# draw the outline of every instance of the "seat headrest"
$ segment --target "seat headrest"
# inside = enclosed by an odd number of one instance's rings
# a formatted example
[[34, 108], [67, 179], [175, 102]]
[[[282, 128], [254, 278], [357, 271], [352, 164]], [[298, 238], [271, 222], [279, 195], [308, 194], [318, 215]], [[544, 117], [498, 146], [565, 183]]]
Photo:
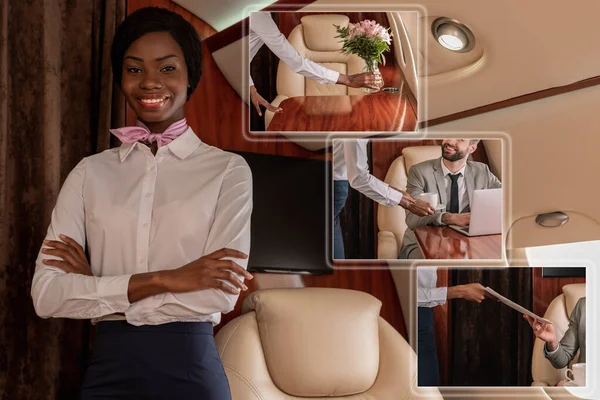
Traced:
[[572, 312], [579, 299], [586, 296], [586, 283], [580, 283], [578, 284], [570, 284], [563, 286], [562, 290], [565, 296], [565, 300], [566, 304], [567, 313], [569, 316]]
[[334, 24], [345, 28], [349, 23], [349, 19], [346, 15], [332, 14], [319, 14], [301, 17], [301, 22], [304, 35], [304, 40], [307, 48], [313, 51], [337, 51], [341, 50], [342, 46], [341, 38], [334, 38], [338, 35]]
[[407, 173], [412, 166], [421, 162], [428, 160], [439, 158], [442, 154], [441, 150], [441, 146], [429, 146], [417, 146], [405, 147], [402, 151], [402, 155], [404, 156], [404, 160]]
[[277, 387], [289, 395], [301, 397], [319, 397], [351, 395], [364, 392], [373, 385], [377, 377], [379, 366], [379, 330], [378, 325], [381, 302], [369, 294], [351, 290], [323, 288], [302, 288], [298, 289], [268, 289], [255, 292], [243, 302], [242, 313], [255, 311], [262, 346], [270, 376]]

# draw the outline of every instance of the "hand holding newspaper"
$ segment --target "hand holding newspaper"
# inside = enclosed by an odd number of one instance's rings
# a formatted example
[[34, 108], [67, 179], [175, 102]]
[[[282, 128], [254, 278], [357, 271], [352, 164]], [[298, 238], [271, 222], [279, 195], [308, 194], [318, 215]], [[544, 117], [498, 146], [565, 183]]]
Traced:
[[553, 324], [550, 320], [542, 318], [538, 316], [532, 312], [517, 304], [513, 302], [507, 298], [499, 294], [489, 287], [486, 287], [485, 290], [488, 294], [497, 299], [508, 306], [521, 313], [529, 316], [543, 323], [548, 324]]

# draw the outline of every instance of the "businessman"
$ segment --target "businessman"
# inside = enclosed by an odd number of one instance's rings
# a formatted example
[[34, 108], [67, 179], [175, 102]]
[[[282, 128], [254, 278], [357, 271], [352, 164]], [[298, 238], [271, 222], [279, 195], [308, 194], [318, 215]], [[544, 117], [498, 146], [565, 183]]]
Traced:
[[[372, 73], [367, 72], [351, 75], [347, 75], [331, 70], [301, 56], [280, 31], [268, 12], [252, 12], [250, 16], [249, 39], [250, 52], [249, 57], [251, 61], [262, 46], [266, 45], [276, 56], [296, 72], [321, 84], [340, 84], [350, 87], [379, 89], [381, 78]], [[262, 97], [257, 91], [250, 76], [250, 93], [251, 101], [260, 116], [262, 116], [261, 105], [273, 112], [283, 112], [282, 108], [273, 105]]]
[[408, 228], [405, 233], [399, 259], [423, 259], [414, 232], [416, 228], [427, 225], [438, 226], [448, 225], [467, 226], [470, 222], [470, 205], [474, 190], [501, 188], [501, 182], [491, 172], [486, 164], [472, 161], [467, 161], [469, 156], [476, 151], [479, 140], [461, 139], [449, 139], [442, 142], [442, 157], [417, 164], [410, 169], [407, 182], [407, 193], [416, 198], [423, 193], [437, 193], [439, 204], [446, 204], [446, 210], [430, 216], [420, 216], [413, 213], [409, 210], [406, 214], [406, 221]]
[[535, 336], [545, 342], [544, 351], [545, 357], [550, 361], [554, 368], [561, 369], [567, 366], [574, 358], [579, 350], [580, 353], [579, 358], [580, 363], [586, 363], [586, 297], [582, 297], [577, 303], [572, 312], [569, 318], [569, 326], [559, 343], [552, 324], [545, 324], [526, 315], [523, 316], [529, 323], [533, 330]]
[[478, 283], [473, 283], [448, 287], [437, 287], [437, 267], [419, 267], [417, 271], [417, 292], [418, 314], [418, 386], [440, 386], [439, 364], [435, 342], [434, 317], [434, 307], [445, 304], [447, 300], [460, 299], [480, 303], [486, 298], [484, 287]]

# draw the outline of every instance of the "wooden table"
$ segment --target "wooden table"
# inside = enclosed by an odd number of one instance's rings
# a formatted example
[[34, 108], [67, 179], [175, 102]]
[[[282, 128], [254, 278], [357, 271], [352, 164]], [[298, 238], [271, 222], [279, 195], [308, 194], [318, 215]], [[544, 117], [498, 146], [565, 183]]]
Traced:
[[417, 118], [415, 110], [409, 99], [409, 95], [403, 93], [399, 94], [380, 92], [377, 93], [360, 95], [324, 96], [306, 96], [287, 98], [280, 105], [284, 112], [275, 114], [267, 130], [274, 132], [292, 131], [328, 131], [367, 131], [386, 132], [415, 131], [417, 123]]
[[425, 259], [502, 259], [502, 234], [497, 234], [491, 235], [470, 237], [459, 233], [448, 227], [442, 227], [426, 226], [415, 229], [415, 233], [417, 241]]

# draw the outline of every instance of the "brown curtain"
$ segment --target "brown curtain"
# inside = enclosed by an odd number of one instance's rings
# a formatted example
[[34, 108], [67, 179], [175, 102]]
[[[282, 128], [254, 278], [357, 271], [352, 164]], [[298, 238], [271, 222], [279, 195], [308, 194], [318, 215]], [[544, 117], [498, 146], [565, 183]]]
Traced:
[[110, 71], [109, 50], [115, 27], [125, 17], [126, 0], [30, 0], [24, 1], [0, 0], [0, 399], [76, 399], [85, 367], [89, 346], [89, 322], [60, 319], [43, 320], [35, 315], [30, 294], [35, 260], [48, 226], [52, 209], [62, 182], [73, 167], [84, 157], [110, 147], [108, 130], [109, 125], [123, 125], [122, 99], [116, 102], [116, 114], [112, 108], [114, 93]]
[[[451, 386], [531, 386], [531, 357], [534, 342], [531, 329], [520, 313], [496, 301], [486, 300], [480, 304], [462, 300], [452, 300], [452, 357], [450, 369], [452, 371]], [[499, 269], [452, 269], [452, 284], [457, 285], [478, 282], [493, 289], [497, 292], [530, 310], [532, 309], [532, 268], [513, 268]]]

